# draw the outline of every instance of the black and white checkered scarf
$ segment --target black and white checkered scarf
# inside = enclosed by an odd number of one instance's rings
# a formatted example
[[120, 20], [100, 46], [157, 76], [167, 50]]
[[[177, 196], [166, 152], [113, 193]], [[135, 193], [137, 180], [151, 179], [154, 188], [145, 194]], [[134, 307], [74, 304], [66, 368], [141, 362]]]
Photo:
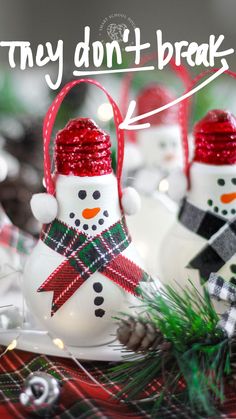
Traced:
[[191, 231], [206, 239], [207, 243], [198, 254], [193, 257], [188, 264], [186, 268], [199, 269], [201, 279], [203, 282], [207, 281], [211, 272], [218, 272], [224, 265], [236, 252], [236, 217], [232, 220], [228, 220], [220, 216], [214, 214], [208, 211], [204, 211], [191, 204], [185, 199], [178, 214], [178, 216], [180, 223]]

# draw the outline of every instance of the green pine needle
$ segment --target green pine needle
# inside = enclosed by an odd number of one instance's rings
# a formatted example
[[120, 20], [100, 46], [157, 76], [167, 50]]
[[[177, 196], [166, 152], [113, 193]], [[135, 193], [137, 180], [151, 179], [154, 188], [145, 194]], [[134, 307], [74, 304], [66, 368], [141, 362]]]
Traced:
[[[123, 389], [118, 396], [123, 398], [125, 394], [128, 401], [145, 397], [144, 389], [148, 390], [150, 397], [153, 397], [153, 409], [156, 410], [164, 401], [173, 397], [186, 398], [190, 406], [194, 411], [209, 414], [215, 414], [213, 401], [222, 402], [224, 393], [223, 380], [225, 376], [230, 373], [229, 347], [229, 341], [224, 335], [222, 330], [217, 327], [219, 318], [212, 304], [208, 291], [205, 288], [202, 296], [193, 284], [189, 281], [189, 286], [179, 292], [168, 285], [162, 293], [155, 289], [150, 292], [142, 292], [142, 310], [146, 313], [145, 317], [140, 315], [142, 321], [152, 321], [162, 334], [164, 338], [172, 344], [170, 351], [150, 351], [142, 356], [127, 355], [129, 361], [113, 367], [109, 375], [111, 379], [122, 385]], [[154, 379], [159, 380], [161, 389], [157, 390], [151, 384]]]

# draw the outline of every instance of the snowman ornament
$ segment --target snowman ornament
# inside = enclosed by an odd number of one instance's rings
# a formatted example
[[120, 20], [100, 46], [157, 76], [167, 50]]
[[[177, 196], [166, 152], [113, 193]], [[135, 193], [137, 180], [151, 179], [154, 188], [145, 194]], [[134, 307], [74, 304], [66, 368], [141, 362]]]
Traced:
[[[151, 195], [158, 190], [160, 182], [163, 178], [167, 177], [169, 173], [178, 168], [181, 168], [183, 164], [181, 144], [180, 128], [178, 122], [178, 109], [173, 106], [165, 110], [142, 120], [143, 123], [150, 123], [150, 128], [138, 130], [132, 142], [127, 142], [125, 150], [125, 161], [124, 165], [127, 171], [128, 183], [134, 185], [137, 190], [142, 193], [147, 195]], [[141, 90], [137, 98], [137, 112], [139, 116], [165, 105], [174, 100], [172, 93], [165, 87], [155, 84], [151, 84]], [[135, 153], [135, 144], [137, 150]]]
[[167, 234], [162, 244], [161, 262], [162, 270], [162, 279], [165, 284], [175, 281], [182, 286], [186, 286], [189, 278], [199, 290], [208, 279], [211, 272], [216, 272], [226, 280], [236, 284], [236, 176], [236, 118], [229, 112], [218, 110], [211, 110], [205, 117], [196, 124], [194, 131], [195, 150], [193, 160], [190, 167], [189, 178], [190, 187], [184, 199], [175, 223]]
[[[144, 269], [130, 237], [125, 220], [124, 212], [131, 214], [137, 210], [140, 202], [136, 191], [131, 188], [124, 189], [122, 197], [119, 197], [119, 185], [111, 166], [111, 142], [108, 134], [103, 131], [89, 118], [79, 118], [70, 121], [57, 135], [55, 141], [55, 171], [54, 175], [55, 189], [55, 196], [46, 193], [33, 196], [31, 203], [32, 210], [36, 218], [44, 223], [39, 241], [27, 262], [24, 273], [24, 294], [30, 309], [45, 328], [69, 345], [79, 347], [91, 347], [105, 345], [115, 340], [116, 321], [112, 318], [121, 312], [129, 312], [131, 308], [139, 304], [139, 286], [151, 279]], [[101, 88], [97, 81], [90, 82]], [[65, 87], [62, 93], [67, 91]]]

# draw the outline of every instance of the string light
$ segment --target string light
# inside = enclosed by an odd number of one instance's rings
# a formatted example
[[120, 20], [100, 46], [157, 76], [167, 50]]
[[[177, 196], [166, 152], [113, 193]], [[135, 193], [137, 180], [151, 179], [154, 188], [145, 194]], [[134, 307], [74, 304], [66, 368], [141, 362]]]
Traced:
[[1, 169], [0, 174], [0, 182], [3, 182], [6, 178], [8, 174], [8, 167], [6, 159], [5, 159], [2, 157], [0, 157], [0, 165]]
[[168, 191], [169, 187], [169, 183], [167, 179], [165, 178], [166, 179], [162, 179], [159, 184], [158, 190], [160, 191], [158, 192], [162, 192], [164, 193]]
[[13, 339], [11, 343], [8, 345], [6, 349], [8, 350], [6, 351], [10, 351], [15, 349], [17, 345], [17, 339]]
[[55, 338], [54, 337], [53, 342], [59, 349], [63, 350], [64, 348], [64, 343], [61, 339], [57, 338]]
[[97, 112], [98, 117], [101, 121], [106, 122], [112, 119], [113, 117], [113, 112], [111, 104], [107, 103], [103, 103], [98, 107]]

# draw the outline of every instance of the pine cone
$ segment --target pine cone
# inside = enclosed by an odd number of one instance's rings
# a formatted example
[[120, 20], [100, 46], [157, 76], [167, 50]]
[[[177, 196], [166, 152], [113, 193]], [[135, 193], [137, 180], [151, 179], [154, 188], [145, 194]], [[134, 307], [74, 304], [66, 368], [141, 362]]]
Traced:
[[151, 321], [146, 321], [136, 318], [130, 317], [126, 320], [122, 319], [117, 330], [117, 337], [121, 344], [126, 345], [127, 349], [136, 352], [145, 352], [149, 350], [156, 350], [158, 349], [164, 351], [169, 349], [171, 345], [170, 342], [167, 342], [160, 331], [159, 331]]

